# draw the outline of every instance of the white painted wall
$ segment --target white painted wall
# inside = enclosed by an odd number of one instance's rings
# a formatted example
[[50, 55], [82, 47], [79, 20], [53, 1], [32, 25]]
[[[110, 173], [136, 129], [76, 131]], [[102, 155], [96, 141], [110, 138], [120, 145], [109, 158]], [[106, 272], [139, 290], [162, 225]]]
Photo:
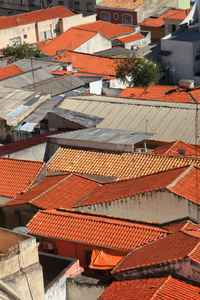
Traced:
[[84, 43], [80, 46], [75, 49], [75, 51], [91, 54], [96, 53], [94, 52], [102, 51], [113, 47], [112, 46], [111, 40], [104, 36], [99, 33], [98, 33], [89, 40], [88, 41]]
[[78, 207], [76, 210], [83, 211], [112, 215], [126, 218], [130, 218], [160, 223], [169, 221], [187, 216], [191, 217], [200, 221], [200, 215], [198, 215], [198, 205], [194, 203], [167, 191], [154, 191], [129, 197], [113, 201], [96, 204], [92, 204], [85, 206]]
[[95, 94], [100, 95], [102, 94], [102, 80], [97, 80], [99, 81], [96, 81], [89, 83], [90, 91], [91, 94]]

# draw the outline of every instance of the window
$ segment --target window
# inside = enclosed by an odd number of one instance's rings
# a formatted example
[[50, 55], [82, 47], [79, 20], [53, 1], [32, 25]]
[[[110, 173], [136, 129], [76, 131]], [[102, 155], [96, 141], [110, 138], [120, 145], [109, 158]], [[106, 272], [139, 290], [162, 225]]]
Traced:
[[21, 38], [19, 37], [11, 39], [10, 40], [10, 46], [16, 46], [21, 44]]
[[41, 39], [43, 40], [47, 39], [51, 39], [52, 37], [51, 31], [49, 30], [47, 31], [41, 32]]
[[126, 14], [124, 15], [123, 16], [123, 23], [126, 24], [132, 24], [132, 16], [127, 14]]
[[87, 12], [92, 12], [92, 3], [87, 3]]
[[24, 37], [24, 39], [27, 39], [27, 34], [25, 34]]
[[80, 2], [74, 2], [74, 9], [78, 11], [80, 10]]
[[170, 24], [168, 26], [168, 32], [172, 32], [176, 30], [176, 25]]
[[86, 263], [87, 267], [89, 267], [91, 261], [92, 251], [86, 251], [88, 250], [85, 251]]
[[24, 5], [24, 0], [19, 0], [19, 5]]
[[100, 17], [102, 21], [110, 22], [110, 14], [106, 12], [102, 12], [101, 15], [101, 17]]
[[117, 20], [119, 19], [119, 17], [118, 13], [114, 13], [114, 19]]

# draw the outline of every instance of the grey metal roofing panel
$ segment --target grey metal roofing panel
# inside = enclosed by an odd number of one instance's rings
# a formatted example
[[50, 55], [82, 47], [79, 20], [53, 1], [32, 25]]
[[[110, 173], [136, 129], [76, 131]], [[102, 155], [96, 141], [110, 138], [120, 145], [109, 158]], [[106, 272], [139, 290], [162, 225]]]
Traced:
[[97, 126], [100, 128], [109, 128], [145, 132], [155, 133], [152, 139], [172, 141], [180, 139], [186, 142], [195, 143], [195, 120], [196, 108], [195, 104], [179, 103], [169, 103], [158, 101], [142, 101], [138, 100], [99, 96], [85, 96], [81, 95], [79, 96], [65, 99], [62, 103], [62, 107], [85, 113], [88, 111], [94, 115], [106, 118]]
[[33, 64], [33, 69], [39, 68], [40, 67], [44, 68], [49, 71], [52, 71], [59, 68], [60, 67], [64, 64], [66, 64], [66, 63], [55, 61], [44, 59], [42, 59], [32, 58], [32, 65], [31, 62], [31, 58], [25, 58], [23, 59], [18, 61], [13, 64], [15, 64], [25, 72], [28, 71], [32, 70], [32, 66]]
[[96, 116], [91, 115], [73, 111], [71, 110], [60, 108], [56, 108], [58, 107], [54, 108], [50, 111], [49, 112], [67, 120], [69, 120], [71, 121], [87, 128], [88, 127], [93, 127], [100, 123], [103, 119]]
[[55, 139], [73, 140], [73, 141], [77, 140], [78, 142], [81, 141], [99, 142], [104, 143], [133, 145], [145, 139], [149, 138], [152, 134], [148, 133], [140, 132], [136, 132], [120, 130], [103, 128], [91, 128], [87, 129], [77, 130], [72, 132], [62, 133], [57, 135], [49, 136]]
[[[54, 77], [46, 82], [42, 82], [42, 83], [35, 86], [35, 91], [46, 92], [48, 91], [53, 97], [62, 93], [65, 93], [73, 89], [75, 89], [85, 85], [85, 84], [82, 80], [77, 77], [73, 75], [65, 75], [67, 76], [58, 77]], [[33, 90], [33, 87], [30, 89]]]

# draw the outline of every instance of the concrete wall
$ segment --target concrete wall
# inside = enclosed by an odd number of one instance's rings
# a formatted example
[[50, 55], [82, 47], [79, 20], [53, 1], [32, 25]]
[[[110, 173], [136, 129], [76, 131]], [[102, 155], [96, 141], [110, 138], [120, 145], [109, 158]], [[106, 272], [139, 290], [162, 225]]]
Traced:
[[[167, 38], [168, 36], [162, 39], [161, 40], [161, 50], [167, 51], [171, 51], [171, 55], [167, 57], [163, 56], [161, 57], [162, 59], [162, 64], [164, 68], [168, 63], [170, 67], [169, 74], [169, 79], [170, 83], [177, 84], [179, 80], [184, 79], [192, 79], [193, 77], [193, 44], [186, 41], [180, 41], [174, 40]], [[200, 46], [200, 40], [199, 42], [199, 48]]]
[[47, 142], [41, 144], [34, 146], [33, 146], [29, 148], [14, 152], [10, 154], [4, 155], [2, 156], [5, 157], [19, 159], [32, 160], [36, 161], [40, 161], [43, 162], [45, 157], [45, 154], [47, 146]]
[[138, 46], [136, 47], [140, 48], [144, 47], [150, 44], [151, 42], [151, 33], [149, 32], [146, 36], [146, 37], [133, 41], [125, 43], [124, 44], [125, 48], [128, 49], [132, 50], [131, 47], [134, 46]]
[[[75, 49], [75, 51], [92, 54], [96, 52], [106, 50], [112, 48], [112, 44], [111, 40], [106, 37], [105, 37], [99, 33], [98, 33], [89, 40], [88, 41], [84, 43], [80, 46]], [[73, 42], [72, 45], [73, 47]]]
[[64, 18], [60, 21], [59, 27], [62, 28], [62, 32], [64, 32], [70, 28], [74, 26], [78, 26], [79, 25], [88, 23], [97, 21], [96, 20], [96, 14], [91, 15], [87, 16], [83, 16], [82, 14], [78, 14], [70, 17]]
[[95, 300], [106, 290], [107, 286], [108, 285], [98, 285], [86, 284], [82, 284], [75, 282], [73, 278], [68, 278], [67, 281], [67, 299], [70, 300], [75, 300], [86, 299]]
[[95, 94], [100, 95], [102, 94], [102, 80], [100, 80], [93, 82], [89, 83], [90, 91], [91, 94]]
[[198, 212], [198, 205], [194, 203], [167, 191], [155, 191], [146, 193], [109, 202], [107, 202], [96, 204], [92, 204], [85, 206], [78, 207], [76, 210], [83, 211], [92, 212], [111, 215], [148, 221], [161, 223], [188, 216], [200, 221], [200, 215]]
[[66, 271], [64, 271], [58, 276], [56, 278], [53, 283], [48, 287], [45, 290], [45, 300], [53, 300], [57, 299], [62, 300], [66, 300]]
[[[12, 232], [6, 231], [4, 236], [6, 240], [9, 240], [9, 243], [15, 245], [17, 238], [17, 243], [20, 251], [3, 260], [0, 260], [0, 279], [8, 285], [20, 295], [21, 299], [27, 300], [31, 299], [38, 300], [44, 300], [44, 289], [42, 271], [41, 265], [39, 263], [38, 255], [38, 251], [35, 238], [28, 236], [24, 236]], [[1, 240], [2, 242], [2, 235]]]

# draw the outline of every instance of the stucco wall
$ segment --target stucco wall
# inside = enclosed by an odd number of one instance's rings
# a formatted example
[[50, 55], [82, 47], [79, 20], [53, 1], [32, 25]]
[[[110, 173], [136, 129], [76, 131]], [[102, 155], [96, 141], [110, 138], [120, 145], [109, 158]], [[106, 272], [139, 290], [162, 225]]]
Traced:
[[83, 16], [82, 14], [78, 14], [70, 17], [64, 18], [63, 18], [60, 25], [62, 29], [62, 33], [63, 32], [74, 26], [78, 26], [79, 25], [88, 23], [97, 21], [96, 20], [96, 14], [91, 15], [87, 16]]
[[86, 299], [95, 300], [106, 290], [107, 286], [105, 285], [99, 285], [85, 284], [81, 284], [74, 281], [73, 278], [68, 278], [67, 281], [67, 299], [70, 300], [75, 300]]
[[200, 220], [200, 214], [198, 217], [198, 208], [196, 204], [191, 202], [186, 199], [179, 197], [174, 194], [167, 191], [159, 192], [161, 191], [154, 191], [114, 201], [96, 204], [91, 204], [87, 206], [82, 206], [75, 209], [81, 211], [92, 212], [117, 216], [136, 219], [149, 221], [154, 222], [165, 222], [184, 217], [189, 216], [195, 219]]
[[149, 32], [146, 36], [146, 37], [139, 39], [134, 41], [128, 42], [124, 44], [126, 49], [128, 49], [132, 50], [131, 47], [134, 46], [138, 46], [136, 47], [140, 48], [144, 47], [150, 44], [151, 42], [151, 33]]
[[[92, 54], [96, 52], [105, 50], [113, 47], [112, 46], [111, 40], [105, 37], [99, 33], [98, 33], [86, 42], [84, 43], [80, 46], [75, 49], [75, 51]], [[73, 42], [72, 45], [73, 47]]]
[[64, 271], [59, 275], [51, 286], [46, 288], [45, 291], [45, 300], [55, 300], [57, 299], [62, 300], [66, 300], [66, 272]]
[[[162, 39], [161, 40], [161, 50], [167, 51], [171, 51], [171, 55], [167, 57], [162, 56], [162, 64], [164, 68], [168, 63], [170, 66], [170, 70], [174, 68], [174, 73], [173, 71], [169, 71], [169, 79], [171, 83], [176, 84], [177, 84], [180, 79], [192, 79], [193, 75], [193, 47], [192, 43], [181, 41], [173, 40], [166, 37]], [[175, 77], [175, 81], [174, 83], [173, 72]]]
[[10, 154], [4, 155], [2, 156], [5, 157], [19, 159], [31, 160], [38, 161], [44, 161], [46, 148], [47, 146], [47, 142], [40, 144], [23, 150], [14, 152]]
[[[28, 236], [25, 237], [21, 235], [16, 234], [12, 232], [9, 238], [6, 232], [6, 239], [13, 240], [13, 247], [16, 239], [15, 236], [17, 236], [19, 240], [18, 244], [19, 252], [3, 260], [0, 260], [0, 279], [7, 284], [20, 295], [21, 299], [27, 300], [36, 299], [40, 300], [44, 299], [44, 289], [42, 271], [41, 265], [39, 263], [38, 255], [38, 251], [35, 238]], [[19, 238], [23, 237], [23, 241]]]

